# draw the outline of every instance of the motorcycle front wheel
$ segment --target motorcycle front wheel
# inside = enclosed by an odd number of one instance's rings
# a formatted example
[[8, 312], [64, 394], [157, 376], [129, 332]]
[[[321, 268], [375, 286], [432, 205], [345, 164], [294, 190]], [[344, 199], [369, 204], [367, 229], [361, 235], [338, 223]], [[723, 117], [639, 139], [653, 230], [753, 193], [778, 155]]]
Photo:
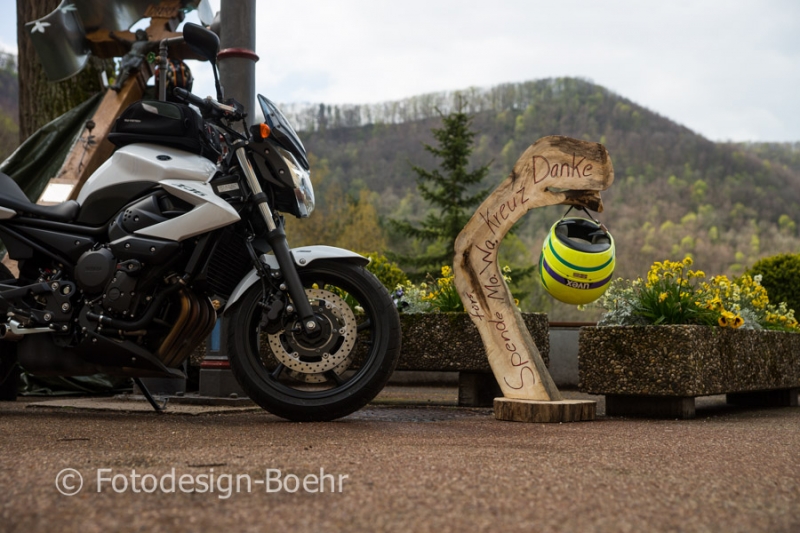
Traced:
[[279, 317], [270, 320], [267, 316], [275, 301], [264, 294], [261, 283], [255, 283], [235, 306], [229, 320], [228, 341], [232, 370], [238, 382], [253, 401], [275, 415], [294, 421], [326, 421], [346, 416], [363, 407], [380, 392], [393, 372], [400, 354], [401, 333], [398, 313], [387, 291], [372, 273], [360, 266], [343, 262], [316, 261], [298, 272], [321, 329], [316, 335], [310, 336], [303, 332], [297, 316], [283, 309]]

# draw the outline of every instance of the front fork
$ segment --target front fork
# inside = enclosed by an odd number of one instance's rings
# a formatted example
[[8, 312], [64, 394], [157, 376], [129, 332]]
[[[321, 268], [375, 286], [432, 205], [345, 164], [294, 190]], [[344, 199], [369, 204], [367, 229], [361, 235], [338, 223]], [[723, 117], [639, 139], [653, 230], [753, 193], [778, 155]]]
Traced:
[[267, 197], [262, 189], [250, 162], [244, 147], [240, 145], [235, 152], [253, 196], [253, 200], [257, 205], [267, 227], [268, 231], [266, 238], [273, 251], [286, 283], [288, 291], [300, 319], [304, 331], [309, 335], [320, 331], [320, 326], [309, 302], [293, 260], [282, 221], [275, 218], [267, 201]]

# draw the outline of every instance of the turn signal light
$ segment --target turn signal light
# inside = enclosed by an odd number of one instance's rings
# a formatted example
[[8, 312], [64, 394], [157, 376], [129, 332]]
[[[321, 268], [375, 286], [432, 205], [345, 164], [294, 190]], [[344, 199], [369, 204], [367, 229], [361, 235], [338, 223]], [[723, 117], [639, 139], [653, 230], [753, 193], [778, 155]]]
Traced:
[[254, 138], [259, 141], [263, 141], [264, 139], [268, 138], [271, 133], [271, 128], [265, 123], [250, 126], [250, 130]]

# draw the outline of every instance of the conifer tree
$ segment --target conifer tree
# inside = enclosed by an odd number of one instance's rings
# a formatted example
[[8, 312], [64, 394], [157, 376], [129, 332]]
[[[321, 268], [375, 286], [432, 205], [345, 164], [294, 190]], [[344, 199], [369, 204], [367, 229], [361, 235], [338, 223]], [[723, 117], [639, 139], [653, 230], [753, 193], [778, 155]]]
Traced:
[[418, 267], [452, 265], [456, 238], [487, 193], [487, 188], [474, 193], [474, 186], [480, 183], [489, 172], [489, 163], [469, 172], [469, 158], [472, 152], [475, 133], [470, 128], [471, 119], [464, 111], [464, 104], [460, 101], [457, 110], [445, 115], [441, 114], [443, 127], [431, 129], [438, 146], [424, 145], [424, 149], [439, 159], [439, 168], [430, 171], [413, 164], [412, 169], [416, 175], [417, 187], [421, 196], [434, 208], [418, 226], [406, 221], [390, 220], [391, 226], [403, 235], [426, 242], [437, 241], [444, 244], [445, 250], [439, 253], [431, 253], [413, 257], [403, 256], [398, 257], [399, 261]]

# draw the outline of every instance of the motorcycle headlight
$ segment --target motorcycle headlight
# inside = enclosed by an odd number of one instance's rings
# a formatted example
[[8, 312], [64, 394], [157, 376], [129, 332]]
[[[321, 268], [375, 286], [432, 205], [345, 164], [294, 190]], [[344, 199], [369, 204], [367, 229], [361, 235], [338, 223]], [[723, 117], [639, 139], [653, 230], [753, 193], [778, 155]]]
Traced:
[[315, 200], [313, 188], [310, 178], [310, 173], [302, 168], [291, 153], [279, 147], [276, 147], [284, 161], [291, 174], [295, 197], [298, 203], [298, 207], [301, 213], [306, 213], [302, 216], [308, 216], [313, 212], [315, 205]]

